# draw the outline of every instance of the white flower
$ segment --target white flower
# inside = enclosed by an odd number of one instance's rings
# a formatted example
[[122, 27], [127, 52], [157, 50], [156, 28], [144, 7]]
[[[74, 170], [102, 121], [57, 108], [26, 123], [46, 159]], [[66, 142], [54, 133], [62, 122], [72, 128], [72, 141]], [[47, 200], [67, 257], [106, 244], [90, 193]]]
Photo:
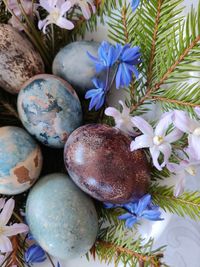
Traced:
[[[178, 110], [174, 111], [174, 123], [177, 128], [186, 133], [190, 135], [188, 137], [189, 149], [190, 149], [193, 156], [196, 160], [200, 160], [200, 121], [194, 120], [196, 119], [191, 119], [186, 112]], [[195, 108], [195, 111], [199, 118], [200, 118], [200, 108]]]
[[80, 7], [83, 14], [83, 15], [87, 20], [90, 19], [91, 15], [91, 9], [94, 14], [96, 12], [96, 8], [94, 4], [93, 0], [70, 0], [72, 5], [72, 6], [77, 5]]
[[64, 15], [65, 15], [67, 11], [69, 11], [72, 6], [70, 1], [60, 0], [40, 0], [40, 6], [47, 10], [49, 14], [44, 20], [40, 20], [38, 23], [38, 27], [40, 30], [43, 29], [43, 32], [46, 33], [46, 27], [50, 24], [55, 24], [60, 27], [63, 28], [70, 30], [74, 28], [74, 24], [70, 21], [65, 18]]
[[[132, 120], [133, 124], [143, 133], [141, 136], [136, 137], [134, 141], [132, 141], [131, 146], [131, 151], [133, 151], [142, 148], [148, 148], [150, 149], [150, 153], [152, 157], [154, 166], [159, 170], [163, 170], [161, 169], [167, 164], [170, 157], [172, 151], [171, 144], [181, 138], [183, 134], [180, 130], [176, 129], [173, 129], [170, 133], [166, 135], [167, 130], [172, 121], [172, 113], [167, 113], [161, 118], [154, 131], [153, 127], [142, 118], [138, 116], [133, 117]], [[164, 160], [162, 164], [160, 165], [158, 161], [158, 159], [160, 155], [161, 152], [164, 156]]]
[[16, 235], [20, 233], [28, 232], [28, 226], [22, 223], [16, 223], [12, 225], [7, 225], [12, 215], [14, 208], [15, 202], [13, 199], [9, 199], [6, 203], [5, 201], [6, 200], [1, 198], [0, 201], [0, 209], [2, 209], [1, 213], [0, 214], [0, 252], [3, 253], [10, 252], [13, 250], [11, 241], [10, 241], [9, 237]]
[[176, 184], [174, 190], [174, 196], [177, 197], [183, 193], [184, 192], [185, 182], [186, 175], [190, 174], [188, 175], [194, 176], [197, 174], [197, 170], [200, 166], [200, 160], [196, 160], [192, 157], [191, 152], [191, 151], [187, 149], [187, 153], [188, 157], [187, 158], [185, 154], [184, 157], [179, 164], [173, 163], [168, 163], [167, 165], [167, 169], [168, 167], [169, 171], [176, 174]]
[[131, 120], [132, 118], [130, 115], [130, 109], [120, 100], [119, 102], [123, 109], [121, 114], [116, 108], [110, 107], [106, 108], [105, 113], [108, 117], [109, 116], [113, 117], [115, 121], [116, 127], [117, 128], [126, 133], [126, 134], [133, 135], [135, 134], [135, 130], [134, 132], [133, 127], [134, 126]]

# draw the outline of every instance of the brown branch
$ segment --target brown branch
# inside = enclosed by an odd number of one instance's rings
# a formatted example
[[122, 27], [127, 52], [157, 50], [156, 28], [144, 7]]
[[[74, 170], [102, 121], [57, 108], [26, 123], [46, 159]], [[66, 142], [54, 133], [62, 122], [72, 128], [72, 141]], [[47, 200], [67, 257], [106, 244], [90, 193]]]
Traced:
[[133, 257], [138, 259], [141, 262], [139, 263], [146, 262], [150, 262], [152, 266], [153, 267], [160, 267], [161, 265], [160, 259], [163, 258], [164, 255], [161, 253], [150, 256], [146, 256], [139, 253], [133, 251], [124, 247], [117, 246], [109, 242], [104, 241], [100, 240], [99, 239], [96, 243], [96, 245], [99, 245], [104, 247], [108, 249], [113, 248], [117, 251], [115, 252], [121, 254], [126, 254]]
[[124, 30], [123, 28], [124, 31], [125, 43], [129, 43], [129, 36], [127, 26], [127, 11], [126, 2], [125, 0], [125, 4], [122, 9], [122, 22], [123, 26]]
[[200, 40], [200, 35], [198, 35], [194, 41], [187, 47], [179, 58], [167, 71], [163, 76], [159, 82], [154, 85], [154, 87], [152, 87], [148, 88], [146, 94], [141, 98], [139, 102], [131, 107], [131, 112], [132, 112], [137, 109], [140, 105], [142, 105], [145, 101], [146, 100], [151, 98], [151, 94], [157, 91], [164, 83], [168, 78], [169, 76], [176, 68], [184, 59], [189, 53], [197, 44]]
[[152, 41], [151, 52], [149, 64], [148, 68], [147, 85], [148, 87], [150, 84], [152, 79], [153, 73], [153, 65], [155, 56], [156, 44], [157, 37], [159, 24], [161, 12], [162, 0], [159, 0], [158, 3], [157, 13], [155, 23], [153, 37]]
[[196, 104], [188, 102], [180, 101], [182, 100], [169, 99], [165, 97], [156, 96], [152, 96], [152, 100], [166, 102], [177, 104], [185, 106], [194, 107], [200, 107], [200, 104]]
[[9, 265], [8, 263], [7, 267], [12, 267], [14, 265], [18, 266], [17, 255], [19, 246], [18, 242], [18, 238], [17, 236], [13, 236], [11, 239], [11, 241], [13, 248], [13, 253], [12, 251], [11, 257], [9, 261]]
[[3, 107], [8, 111], [9, 115], [10, 115], [18, 119], [19, 119], [18, 113], [17, 112], [13, 107], [11, 104], [7, 103], [2, 101], [3, 102], [0, 102]]

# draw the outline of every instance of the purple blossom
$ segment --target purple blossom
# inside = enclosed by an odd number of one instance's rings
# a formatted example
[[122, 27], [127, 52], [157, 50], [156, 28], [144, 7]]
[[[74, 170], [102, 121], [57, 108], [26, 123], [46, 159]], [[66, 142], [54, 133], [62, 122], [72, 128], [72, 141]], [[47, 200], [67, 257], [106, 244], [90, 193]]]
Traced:
[[140, 3], [140, 0], [131, 0], [131, 7], [133, 12], [136, 10]]
[[186, 151], [187, 153], [187, 157], [186, 154], [182, 153], [183, 156], [180, 162], [178, 163], [171, 163], [171, 162], [167, 164], [167, 169], [168, 167], [169, 171], [175, 174], [176, 174], [176, 184], [174, 190], [174, 196], [177, 197], [183, 193], [184, 191], [186, 174], [187, 175], [195, 176], [197, 172], [197, 168], [199, 168], [200, 166], [200, 160], [195, 160], [191, 154], [191, 152], [188, 148]]
[[[181, 138], [183, 134], [181, 130], [175, 128], [168, 134], [166, 134], [168, 128], [172, 122], [172, 113], [166, 113], [161, 119], [154, 130], [152, 126], [142, 118], [138, 116], [133, 117], [132, 120], [133, 123], [143, 134], [135, 138], [135, 139], [131, 144], [131, 151], [133, 151], [142, 148], [149, 148], [151, 156], [152, 156], [154, 166], [159, 170], [163, 170], [161, 169], [167, 164], [171, 154], [172, 150], [171, 144]], [[161, 152], [164, 156], [164, 160], [162, 164], [160, 165], [158, 161], [158, 159], [160, 155]]]
[[135, 223], [139, 222], [143, 218], [148, 220], [155, 221], [164, 220], [159, 216], [161, 216], [161, 212], [159, 211], [159, 207], [152, 204], [151, 197], [151, 195], [147, 194], [137, 201], [132, 202], [125, 204], [118, 205], [116, 204], [110, 204], [106, 203], [106, 208], [114, 208], [118, 207], [123, 208], [128, 212], [118, 217], [121, 220], [125, 220], [126, 222], [125, 224], [127, 228], [132, 228]]
[[116, 63], [119, 57], [120, 51], [116, 47], [105, 41], [103, 41], [100, 46], [98, 50], [98, 58], [95, 57], [88, 52], [87, 53], [90, 58], [94, 63], [96, 68], [97, 73], [101, 72], [101, 71], [111, 67]]
[[[22, 18], [22, 13], [19, 4], [17, 0], [8, 0], [7, 3], [7, 7], [9, 11], [15, 14], [15, 17], [13, 14], [9, 22], [14, 28], [15, 28], [21, 31], [23, 28], [20, 22]], [[32, 2], [34, 1], [30, 0], [21, 0], [21, 4], [27, 16], [28, 15], [29, 17], [33, 17], [34, 13], [37, 14], [37, 12], [36, 10], [38, 5]]]
[[[200, 160], [200, 121], [190, 118], [186, 112], [178, 110], [175, 110], [174, 113], [174, 122], [175, 126], [183, 132], [188, 134], [188, 139], [189, 149], [194, 158], [196, 158], [196, 160]], [[195, 108], [195, 111], [198, 117], [200, 118], [200, 108]]]
[[43, 249], [39, 246], [35, 244], [34, 244], [28, 248], [25, 253], [25, 262], [30, 265], [34, 264], [35, 263], [40, 263], [45, 261], [46, 259], [47, 258], [45, 253]]
[[131, 120], [132, 118], [130, 115], [130, 110], [123, 101], [120, 100], [119, 102], [123, 109], [122, 108], [122, 112], [112, 107], [110, 107], [106, 108], [105, 113], [108, 116], [110, 116], [114, 118], [115, 122], [115, 127], [119, 129], [129, 135], [135, 135], [135, 130], [134, 132], [133, 126], [134, 126]]
[[94, 107], [96, 111], [102, 107], [105, 101], [106, 95], [105, 84], [101, 81], [95, 78], [92, 81], [96, 88], [88, 91], [87, 92], [85, 96], [85, 99], [91, 99], [90, 101], [89, 110], [92, 110]]
[[38, 27], [41, 31], [43, 28], [43, 32], [46, 33], [46, 27], [50, 24], [55, 24], [60, 27], [65, 29], [70, 30], [74, 28], [74, 24], [70, 21], [64, 17], [66, 13], [66, 12], [70, 10], [72, 6], [70, 1], [68, 0], [67, 1], [63, 0], [40, 0], [40, 6], [48, 12], [50, 14], [43, 20], [39, 20], [38, 25]]
[[72, 6], [77, 5], [80, 7], [84, 17], [88, 20], [90, 19], [91, 15], [91, 9], [94, 14], [96, 11], [96, 7], [93, 0], [70, 0], [70, 1], [72, 5]]
[[0, 214], [0, 230], [1, 228], [0, 237], [0, 251], [1, 253], [10, 252], [13, 250], [12, 244], [9, 238], [9, 237], [14, 236], [21, 233], [25, 233], [28, 232], [28, 226], [22, 223], [17, 223], [7, 226], [9, 225], [7, 225], [12, 215], [14, 209], [15, 201], [12, 199], [10, 199], [5, 202], [5, 199], [0, 199], [0, 209], [2, 209], [2, 210]]
[[141, 61], [141, 59], [140, 48], [136, 46], [132, 48], [130, 44], [125, 44], [127, 45], [123, 46], [119, 44], [118, 43], [116, 47], [118, 51], [122, 51], [119, 53], [119, 60], [118, 58], [119, 64], [118, 69], [116, 77], [116, 88], [118, 89], [121, 87], [128, 87], [132, 81], [133, 73], [137, 79], [139, 75], [139, 73], [135, 65], [138, 65]]

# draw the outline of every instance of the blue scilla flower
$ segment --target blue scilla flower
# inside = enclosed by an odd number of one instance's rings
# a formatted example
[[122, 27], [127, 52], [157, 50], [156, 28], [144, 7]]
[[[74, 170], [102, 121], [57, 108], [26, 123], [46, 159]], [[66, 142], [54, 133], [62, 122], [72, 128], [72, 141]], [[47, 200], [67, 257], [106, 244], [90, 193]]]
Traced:
[[136, 10], [140, 3], [140, 0], [131, 0], [131, 7], [133, 12]]
[[87, 53], [90, 58], [95, 64], [96, 69], [97, 73], [98, 73], [105, 69], [112, 67], [117, 61], [119, 57], [119, 54], [120, 50], [116, 48], [116, 47], [105, 41], [103, 41], [100, 46], [98, 50], [98, 58], [95, 57], [88, 52]]
[[43, 249], [39, 246], [35, 244], [34, 244], [28, 248], [25, 253], [25, 262], [29, 264], [30, 265], [34, 264], [35, 263], [40, 263], [45, 261], [46, 259], [46, 255]]
[[123, 46], [119, 44], [117, 44], [117, 48], [118, 52], [120, 49], [121, 51], [119, 58], [119, 65], [116, 77], [116, 86], [118, 90], [121, 87], [125, 87], [129, 86], [132, 80], [132, 79], [133, 73], [137, 79], [139, 75], [139, 73], [135, 65], [137, 65], [141, 62], [141, 58], [140, 47], [136, 46], [135, 47], [131, 47], [130, 44]]
[[155, 221], [164, 220], [159, 216], [161, 216], [161, 212], [159, 211], [159, 207], [152, 204], [151, 197], [151, 195], [147, 194], [137, 201], [128, 203], [126, 204], [118, 204], [120, 205], [114, 204], [110, 204], [106, 203], [105, 207], [108, 208], [114, 208], [119, 207], [124, 208], [128, 212], [118, 217], [121, 220], [126, 220], [125, 226], [128, 228], [134, 227], [132, 226], [143, 218], [148, 220]]
[[96, 89], [92, 89], [88, 91], [87, 92], [85, 96], [86, 99], [91, 99], [90, 101], [89, 110], [92, 110], [94, 107], [96, 111], [102, 107], [105, 101], [106, 95], [106, 90], [104, 82], [101, 81], [95, 78], [92, 80], [94, 85], [95, 85]]

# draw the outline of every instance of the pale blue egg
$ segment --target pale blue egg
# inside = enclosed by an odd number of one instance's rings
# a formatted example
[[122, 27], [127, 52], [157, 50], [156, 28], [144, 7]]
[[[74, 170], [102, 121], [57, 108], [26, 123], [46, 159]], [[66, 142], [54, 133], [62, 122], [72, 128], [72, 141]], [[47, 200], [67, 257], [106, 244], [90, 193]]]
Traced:
[[58, 148], [64, 147], [64, 145], [70, 133], [80, 126], [82, 123], [82, 111], [80, 102], [73, 88], [65, 81], [55, 76], [43, 74], [45, 75], [38, 75], [29, 80], [22, 90], [20, 92], [18, 98], [18, 110], [20, 118], [27, 131], [36, 137], [39, 141], [48, 146]]
[[42, 166], [42, 156], [41, 151], [39, 147], [29, 134], [22, 129], [17, 127], [1, 127], [0, 130], [0, 194], [13, 195], [21, 193], [29, 189], [33, 184], [39, 176]]
[[63, 48], [57, 55], [54, 60], [53, 65], [53, 73], [69, 82], [80, 95], [84, 95], [88, 89], [96, 88], [92, 82], [93, 77], [101, 78], [105, 78], [105, 72], [98, 74], [96, 73], [95, 64], [91, 60], [87, 54], [88, 52], [95, 57], [98, 57], [98, 49], [100, 45], [99, 43], [91, 41], [80, 41], [71, 43]]
[[97, 214], [92, 200], [79, 189], [70, 179], [67, 175], [56, 173], [55, 174], [47, 175], [38, 182], [30, 192], [26, 204], [26, 219], [30, 229], [30, 231], [35, 239], [41, 247], [51, 255], [64, 260], [74, 258], [87, 253], [94, 243], [96, 239], [98, 228], [98, 223]]

